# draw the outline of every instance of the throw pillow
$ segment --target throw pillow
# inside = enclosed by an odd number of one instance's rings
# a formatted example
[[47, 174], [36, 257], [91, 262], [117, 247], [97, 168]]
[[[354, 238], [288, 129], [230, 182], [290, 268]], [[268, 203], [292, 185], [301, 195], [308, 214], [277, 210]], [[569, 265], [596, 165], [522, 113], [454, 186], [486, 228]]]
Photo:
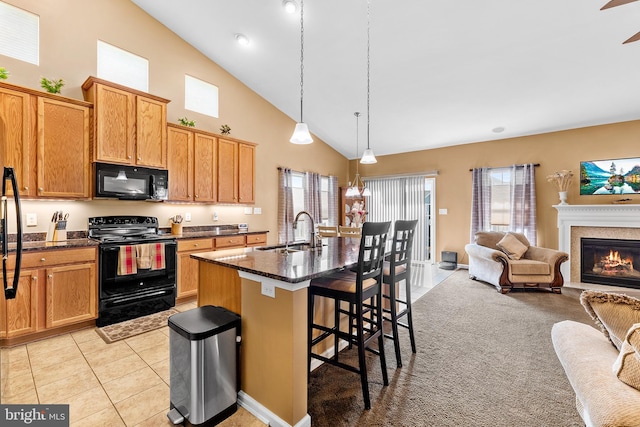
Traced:
[[623, 342], [631, 326], [640, 322], [640, 299], [617, 293], [596, 291], [583, 291], [580, 297], [580, 301], [587, 312], [601, 329], [604, 334], [618, 350], [621, 350]]
[[613, 366], [613, 371], [620, 380], [626, 384], [636, 389], [640, 390], [640, 322], [632, 326], [628, 332], [626, 338], [623, 342], [621, 351]]
[[496, 245], [511, 259], [518, 260], [525, 254], [528, 249], [529, 248], [513, 235], [508, 232]]

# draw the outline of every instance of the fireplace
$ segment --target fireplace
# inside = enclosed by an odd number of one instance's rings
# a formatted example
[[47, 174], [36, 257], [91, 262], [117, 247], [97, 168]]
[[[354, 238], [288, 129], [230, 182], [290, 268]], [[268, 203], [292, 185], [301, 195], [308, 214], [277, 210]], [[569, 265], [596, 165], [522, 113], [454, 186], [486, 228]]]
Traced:
[[600, 238], [581, 238], [581, 263], [580, 272], [581, 282], [628, 287], [640, 289], [640, 241], [636, 240]]

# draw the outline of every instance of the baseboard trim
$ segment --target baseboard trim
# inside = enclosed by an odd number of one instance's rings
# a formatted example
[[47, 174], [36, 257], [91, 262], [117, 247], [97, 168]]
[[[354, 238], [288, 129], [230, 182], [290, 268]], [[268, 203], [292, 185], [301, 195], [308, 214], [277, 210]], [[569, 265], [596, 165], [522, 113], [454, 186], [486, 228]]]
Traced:
[[283, 420], [243, 391], [238, 392], [238, 404], [264, 423], [272, 427], [311, 427], [311, 417], [307, 414], [293, 426]]

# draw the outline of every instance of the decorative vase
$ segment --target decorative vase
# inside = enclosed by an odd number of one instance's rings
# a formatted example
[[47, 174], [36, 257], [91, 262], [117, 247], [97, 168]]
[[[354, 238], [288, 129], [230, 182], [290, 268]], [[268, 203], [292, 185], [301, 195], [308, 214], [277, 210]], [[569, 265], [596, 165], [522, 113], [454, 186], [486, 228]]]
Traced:
[[559, 194], [560, 201], [560, 205], [567, 205], [568, 203], [566, 202], [567, 198], [567, 191], [560, 191]]

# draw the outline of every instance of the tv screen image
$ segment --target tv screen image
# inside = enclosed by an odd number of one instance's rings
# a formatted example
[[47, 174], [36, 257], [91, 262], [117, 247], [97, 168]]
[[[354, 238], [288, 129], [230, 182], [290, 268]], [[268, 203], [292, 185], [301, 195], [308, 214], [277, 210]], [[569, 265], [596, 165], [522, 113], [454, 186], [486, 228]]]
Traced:
[[624, 159], [615, 159], [592, 161], [584, 161], [580, 163], [580, 195], [588, 195], [611, 194], [617, 195], [624, 194], [640, 194], [640, 158], [628, 158]]

